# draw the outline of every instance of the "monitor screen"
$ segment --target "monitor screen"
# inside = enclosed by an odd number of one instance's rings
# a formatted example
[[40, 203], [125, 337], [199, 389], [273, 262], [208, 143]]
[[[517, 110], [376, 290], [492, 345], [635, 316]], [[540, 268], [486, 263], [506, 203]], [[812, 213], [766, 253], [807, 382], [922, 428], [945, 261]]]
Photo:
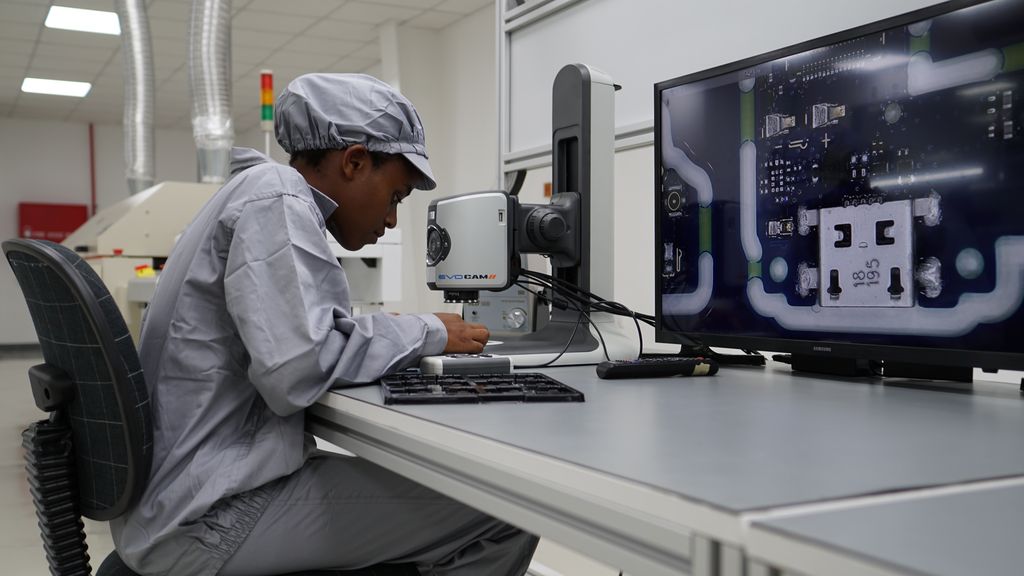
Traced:
[[986, 2], [950, 2], [740, 62], [655, 85], [656, 247], [656, 303], [659, 341], [676, 341], [679, 334], [693, 334], [709, 344], [856, 357], [1024, 369], [1024, 79], [1024, 0], [994, 0]]

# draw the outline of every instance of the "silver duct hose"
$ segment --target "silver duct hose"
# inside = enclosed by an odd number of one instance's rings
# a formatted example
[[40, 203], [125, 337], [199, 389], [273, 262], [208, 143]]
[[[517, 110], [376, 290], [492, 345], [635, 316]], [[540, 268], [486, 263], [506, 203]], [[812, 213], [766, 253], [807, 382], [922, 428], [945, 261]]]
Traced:
[[117, 0], [116, 5], [122, 31], [122, 46], [124, 77], [124, 114], [123, 118], [125, 149], [126, 177], [130, 193], [134, 194], [152, 186], [154, 181], [154, 135], [153, 130], [154, 86], [152, 50], [148, 20], [144, 0]]
[[231, 63], [230, 46], [231, 0], [193, 0], [189, 37], [189, 70], [192, 105], [192, 119], [193, 133], [197, 149], [200, 181], [208, 183], [220, 183], [226, 180], [231, 147], [233, 140], [233, 130], [230, 107], [231, 101]]

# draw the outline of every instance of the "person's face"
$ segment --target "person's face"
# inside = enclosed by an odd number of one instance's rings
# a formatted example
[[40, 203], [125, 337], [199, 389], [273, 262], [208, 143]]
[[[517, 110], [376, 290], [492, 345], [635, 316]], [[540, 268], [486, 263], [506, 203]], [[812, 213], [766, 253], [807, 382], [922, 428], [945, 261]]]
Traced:
[[335, 168], [329, 169], [328, 190], [321, 190], [339, 204], [327, 223], [331, 232], [342, 246], [349, 250], [357, 250], [368, 244], [375, 244], [388, 228], [394, 228], [397, 224], [397, 209], [402, 200], [409, 195], [419, 175], [418, 170], [401, 155], [396, 155], [375, 167], [367, 150], [360, 144], [340, 151], [325, 159], [325, 163], [330, 162]]

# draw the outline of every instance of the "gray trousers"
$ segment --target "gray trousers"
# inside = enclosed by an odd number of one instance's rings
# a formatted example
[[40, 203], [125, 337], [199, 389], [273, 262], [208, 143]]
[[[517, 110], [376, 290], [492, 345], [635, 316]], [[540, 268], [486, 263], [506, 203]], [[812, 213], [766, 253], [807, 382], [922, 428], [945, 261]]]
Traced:
[[526, 571], [539, 539], [533, 536], [362, 459], [335, 455], [319, 455], [308, 460], [302, 469], [283, 480], [284, 484], [250, 533], [220, 571], [222, 576], [247, 576], [276, 575], [305, 570], [328, 569], [354, 569], [381, 563], [414, 563], [424, 576], [522, 576]]

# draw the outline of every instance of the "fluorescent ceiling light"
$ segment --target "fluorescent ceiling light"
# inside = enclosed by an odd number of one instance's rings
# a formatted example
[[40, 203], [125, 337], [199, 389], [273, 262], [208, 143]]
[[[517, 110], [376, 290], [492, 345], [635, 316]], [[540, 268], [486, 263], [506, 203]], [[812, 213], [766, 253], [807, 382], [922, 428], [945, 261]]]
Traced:
[[23, 92], [32, 93], [66, 96], [83, 97], [87, 95], [91, 88], [91, 83], [85, 82], [67, 81], [48, 79], [32, 78], [28, 77], [24, 79], [21, 89]]
[[74, 8], [54, 5], [50, 7], [45, 23], [45, 27], [113, 35], [119, 35], [121, 31], [118, 16], [113, 12]]

